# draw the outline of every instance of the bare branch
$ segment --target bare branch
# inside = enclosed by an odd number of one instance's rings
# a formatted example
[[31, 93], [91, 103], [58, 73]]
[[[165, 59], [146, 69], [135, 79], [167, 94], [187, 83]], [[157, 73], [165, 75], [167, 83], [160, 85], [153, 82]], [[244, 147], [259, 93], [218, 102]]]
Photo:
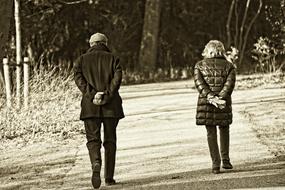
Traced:
[[232, 0], [232, 2], [229, 10], [227, 22], [226, 26], [227, 34], [227, 48], [230, 46], [231, 42], [231, 33], [230, 28], [231, 30], [230, 26], [232, 18], [234, 6], [235, 4], [235, 0]]
[[238, 1], [240, 0], [236, 0], [235, 11], [235, 33], [236, 31], [235, 36], [234, 43], [235, 47], [238, 47], [238, 37], [239, 33], [238, 30], [239, 22], [238, 7]]
[[246, 20], [248, 12], [249, 7], [251, 0], [247, 0], [247, 1], [244, 14], [242, 22], [240, 27], [239, 42], [238, 49], [240, 50], [242, 48], [243, 38], [243, 33]]
[[[253, 18], [249, 24], [249, 27], [248, 25], [247, 30], [244, 37], [244, 43], [243, 43], [241, 52], [243, 52], [244, 52], [246, 47], [247, 41], [248, 36], [253, 24], [258, 17], [262, 8], [263, 4], [263, 1], [261, 0], [259, 0], [259, 7], [256, 13]], [[242, 53], [240, 59], [240, 64], [243, 58], [242, 55], [243, 57], [243, 53]]]
[[281, 11], [282, 14], [285, 18], [285, 0], [282, 0], [280, 3]]

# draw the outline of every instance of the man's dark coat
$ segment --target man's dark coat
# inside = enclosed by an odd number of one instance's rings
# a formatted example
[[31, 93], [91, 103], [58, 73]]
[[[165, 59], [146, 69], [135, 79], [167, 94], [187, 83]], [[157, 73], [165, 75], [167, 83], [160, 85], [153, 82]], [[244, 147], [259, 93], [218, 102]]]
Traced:
[[[232, 123], [232, 104], [231, 95], [235, 85], [236, 75], [235, 68], [232, 63], [228, 62], [225, 58], [221, 57], [215, 58], [205, 59], [199, 62], [195, 66], [194, 73], [194, 77], [195, 85], [199, 92], [199, 95], [197, 108], [196, 123], [198, 125], [212, 125], [227, 126]], [[217, 96], [226, 101], [226, 105], [225, 109], [219, 109], [212, 105], [207, 102], [207, 96]]]
[[[117, 118], [119, 119], [124, 117], [122, 105], [122, 100], [120, 96], [118, 91], [120, 87], [122, 78], [122, 70], [118, 60], [110, 51], [105, 45], [101, 44], [92, 47], [84, 54], [78, 58], [74, 66], [74, 74], [75, 82], [78, 87], [82, 93], [81, 107], [81, 111], [80, 118], [82, 120], [89, 118]], [[104, 92], [103, 105], [99, 106], [92, 103], [93, 99], [96, 92]]]

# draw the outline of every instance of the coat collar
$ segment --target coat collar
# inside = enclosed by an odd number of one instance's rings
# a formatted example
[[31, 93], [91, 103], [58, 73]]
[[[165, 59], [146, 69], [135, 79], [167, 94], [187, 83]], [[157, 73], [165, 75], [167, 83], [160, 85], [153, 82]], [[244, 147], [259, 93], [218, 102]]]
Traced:
[[205, 61], [208, 62], [206, 61], [212, 62], [216, 60], [225, 60], [227, 59], [223, 56], [219, 57], [207, 58], [204, 58]]
[[89, 48], [87, 52], [100, 51], [112, 52], [110, 50], [106, 45], [102, 44], [97, 44], [99, 45], [95, 45]]

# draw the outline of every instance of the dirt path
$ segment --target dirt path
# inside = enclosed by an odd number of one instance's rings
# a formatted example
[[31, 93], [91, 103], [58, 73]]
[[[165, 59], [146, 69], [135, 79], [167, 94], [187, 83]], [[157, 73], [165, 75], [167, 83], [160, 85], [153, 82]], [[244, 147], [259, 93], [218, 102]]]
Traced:
[[[126, 118], [121, 121], [118, 128], [118, 147], [115, 179], [120, 183], [112, 188], [102, 186], [101, 189], [231, 189], [269, 187], [279, 189], [285, 188], [285, 157], [276, 158], [270, 154], [266, 146], [260, 143], [251, 127], [251, 123], [241, 115], [247, 105], [257, 104], [261, 101], [279, 101], [285, 98], [285, 89], [262, 89], [235, 91], [233, 97], [234, 122], [231, 128], [231, 159], [234, 165], [234, 169], [230, 171], [224, 171], [219, 175], [213, 175], [210, 170], [211, 164], [206, 139], [206, 132], [204, 127], [195, 125], [195, 113], [197, 97], [197, 93], [193, 86], [193, 81], [177, 82], [123, 87], [121, 91], [124, 101], [124, 106]], [[0, 189], [92, 189], [90, 181], [91, 170], [84, 135], [78, 136], [62, 145], [58, 143], [46, 143], [30, 146], [23, 150], [7, 151], [4, 156], [0, 155]]]

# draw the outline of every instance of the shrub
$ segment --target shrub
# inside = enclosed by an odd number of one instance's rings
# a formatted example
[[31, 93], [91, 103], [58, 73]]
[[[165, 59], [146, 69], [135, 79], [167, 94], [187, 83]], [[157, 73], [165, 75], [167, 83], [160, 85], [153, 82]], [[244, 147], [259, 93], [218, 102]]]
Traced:
[[254, 48], [252, 51], [252, 58], [257, 61], [257, 64], [255, 69], [256, 73], [257, 71], [262, 72], [275, 72], [276, 70], [276, 61], [277, 49], [275, 48], [274, 47], [270, 39], [266, 37], [260, 37], [256, 43], [254, 44]]
[[183, 80], [191, 78], [193, 75], [193, 71], [191, 67], [181, 68], [176, 68], [165, 69], [159, 68], [154, 72], [145, 73], [141, 72], [135, 71], [134, 72], [126, 70], [127, 71], [123, 71], [123, 75], [122, 84], [126, 85], [135, 84], [140, 84], [154, 82], [162, 82], [179, 80]]

